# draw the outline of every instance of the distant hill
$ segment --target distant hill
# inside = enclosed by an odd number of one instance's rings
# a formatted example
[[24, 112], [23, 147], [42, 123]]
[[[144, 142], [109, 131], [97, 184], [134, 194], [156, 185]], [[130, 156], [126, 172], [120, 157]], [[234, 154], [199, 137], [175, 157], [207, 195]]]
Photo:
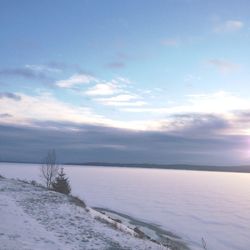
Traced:
[[120, 167], [141, 168], [150, 168], [163, 169], [184, 170], [206, 171], [227, 172], [235, 172], [246, 173], [250, 173], [250, 166], [219, 166], [199, 165], [179, 164], [162, 164], [134, 163], [117, 163], [97, 162], [86, 162], [84, 163], [67, 163], [64, 165], [71, 165], [92, 166], [101, 166], [106, 167], [104, 166], [113, 167]]

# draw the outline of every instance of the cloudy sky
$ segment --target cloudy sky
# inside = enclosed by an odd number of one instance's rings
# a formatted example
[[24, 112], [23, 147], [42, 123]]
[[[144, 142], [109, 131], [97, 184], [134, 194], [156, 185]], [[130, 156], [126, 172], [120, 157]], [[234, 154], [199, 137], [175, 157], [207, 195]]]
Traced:
[[222, 165], [250, 164], [250, 18], [249, 14], [250, 4], [249, 0], [139, 0], [135, 1], [109, 0], [105, 1], [93, 0], [89, 1], [43, 0], [1, 0], [0, 5], [0, 28], [1, 32], [0, 49], [0, 160], [39, 161], [49, 148], [56, 148], [60, 161], [67, 162], [101, 161], [112, 162], [216, 164]]

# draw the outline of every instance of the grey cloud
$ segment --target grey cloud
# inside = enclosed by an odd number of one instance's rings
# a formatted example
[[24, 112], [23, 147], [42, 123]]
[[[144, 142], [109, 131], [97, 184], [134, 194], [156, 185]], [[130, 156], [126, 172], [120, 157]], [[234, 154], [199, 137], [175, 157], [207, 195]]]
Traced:
[[0, 99], [5, 98], [7, 98], [12, 99], [16, 101], [20, 101], [21, 100], [21, 96], [18, 95], [13, 93], [7, 92], [3, 92], [1, 93], [0, 91]]
[[21, 77], [27, 79], [44, 80], [51, 80], [51, 77], [50, 77], [42, 72], [38, 72], [29, 68], [9, 68], [7, 69], [1, 69], [0, 72], [0, 77]]
[[248, 110], [244, 111], [235, 111], [234, 113], [237, 117], [237, 121], [245, 124], [246, 123], [250, 123], [250, 111], [246, 111]]
[[[192, 136], [188, 130], [177, 133], [171, 133], [164, 131], [159, 132], [151, 131], [134, 131], [109, 127], [69, 123], [51, 122], [36, 122], [36, 128], [17, 126], [0, 126], [0, 151], [2, 160], [29, 161], [34, 161], [39, 162], [50, 148], [56, 148], [61, 162], [72, 162], [76, 163], [93, 161], [98, 162], [142, 163], [165, 163], [169, 164], [176, 163], [203, 164], [222, 164], [239, 164], [243, 162], [238, 153], [246, 148], [246, 138], [242, 136], [212, 136], [204, 131], [202, 136], [198, 137]], [[202, 131], [202, 125], [198, 128]], [[215, 128], [219, 125], [214, 125]]]
[[107, 67], [113, 69], [117, 69], [124, 68], [125, 67], [125, 63], [121, 62], [117, 62], [119, 61], [115, 62], [112, 62], [106, 65]]
[[51, 61], [51, 62], [46, 63], [46, 66], [51, 67], [49, 68], [64, 70], [68, 68], [68, 65], [66, 63], [62, 62]]
[[1, 114], [0, 112], [0, 118], [8, 118], [13, 116], [7, 113], [3, 113]]
[[95, 74], [90, 70], [84, 68], [80, 65], [76, 63], [69, 63], [57, 61], [51, 61], [43, 64], [49, 68], [57, 70], [66, 71], [72, 72], [72, 71], [78, 74], [86, 74], [94, 76]]
[[44, 64], [46, 65], [46, 66], [53, 69], [66, 70], [74, 70], [78, 72], [83, 70], [81, 66], [79, 64], [69, 63], [62, 62], [56, 61], [52, 61]]
[[208, 114], [188, 113], [190, 114], [184, 113], [186, 114], [182, 114], [174, 115], [172, 116], [173, 120], [174, 120], [171, 125], [173, 128], [177, 128], [178, 129], [173, 129], [173, 132], [176, 133], [187, 134], [191, 136], [204, 136], [204, 134], [212, 136], [216, 136], [223, 130], [230, 128], [231, 124], [226, 120], [221, 117], [212, 114]]

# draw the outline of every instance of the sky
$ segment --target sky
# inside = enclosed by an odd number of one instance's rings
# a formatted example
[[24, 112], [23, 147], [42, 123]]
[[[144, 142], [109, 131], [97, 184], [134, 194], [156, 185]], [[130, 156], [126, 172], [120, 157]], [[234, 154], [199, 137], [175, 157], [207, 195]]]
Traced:
[[40, 161], [49, 149], [55, 149], [61, 162], [83, 162], [90, 161], [101, 162], [142, 163], [223, 165], [250, 164], [250, 18], [249, 14], [250, 4], [249, 0], [150, 0], [146, 1], [98, 0], [52, 0], [35, 1], [31, 0], [0, 0], [0, 161]]

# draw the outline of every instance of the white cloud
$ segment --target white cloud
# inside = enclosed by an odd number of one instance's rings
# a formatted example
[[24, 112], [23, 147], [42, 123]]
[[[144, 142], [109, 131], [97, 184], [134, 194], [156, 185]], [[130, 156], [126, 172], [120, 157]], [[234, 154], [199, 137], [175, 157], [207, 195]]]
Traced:
[[132, 112], [142, 112], [147, 114], [147, 118], [127, 121], [115, 120], [97, 114], [87, 107], [68, 104], [58, 100], [50, 94], [45, 93], [35, 96], [30, 96], [25, 94], [17, 93], [21, 98], [17, 105], [15, 100], [7, 98], [0, 99], [0, 110], [4, 111], [0, 119], [0, 123], [24, 124], [34, 126], [34, 121], [44, 121], [67, 122], [102, 125], [106, 126], [136, 130], [169, 130], [173, 129], [173, 123], [175, 115], [182, 114], [195, 114], [200, 115], [213, 114], [232, 122], [231, 131], [225, 131], [228, 133], [249, 133], [246, 129], [247, 126], [243, 127], [244, 123], [240, 128], [235, 110], [248, 111], [250, 106], [250, 101], [227, 92], [220, 91], [215, 93], [207, 94], [197, 94], [187, 96], [187, 100], [181, 105], [173, 105], [168, 107], [156, 108], [144, 108], [145, 103], [133, 96], [120, 95], [112, 97], [109, 104], [107, 98], [103, 98], [107, 105], [114, 105], [119, 106], [121, 110], [126, 110]]
[[116, 107], [125, 106], [134, 106], [136, 107], [143, 106], [147, 103], [143, 101], [142, 101], [140, 96], [131, 92], [128, 88], [128, 84], [131, 84], [130, 80], [120, 77], [118, 77], [108, 82], [104, 81], [96, 84], [95, 86], [91, 87], [86, 91], [85, 90], [84, 94], [90, 96], [95, 101], [103, 105], [108, 106], [118, 106]]
[[110, 82], [112, 83], [106, 82], [108, 83], [99, 83], [97, 84], [93, 87], [88, 89], [85, 93], [86, 94], [90, 96], [101, 96], [112, 95], [118, 92], [118, 86], [114, 83]]
[[220, 33], [232, 32], [237, 31], [243, 28], [244, 27], [244, 23], [242, 21], [236, 20], [228, 20], [222, 23], [217, 24], [215, 28], [214, 29], [215, 32]]
[[58, 87], [65, 88], [70, 88], [76, 85], [82, 84], [86, 84], [97, 80], [93, 77], [89, 75], [83, 74], [75, 74], [69, 78], [64, 80], [60, 80], [56, 82], [56, 84]]
[[145, 107], [137, 108], [124, 108], [123, 111], [139, 113], [150, 113], [163, 115], [167, 115], [187, 113], [213, 114], [226, 114], [231, 112], [235, 110], [248, 110], [250, 106], [250, 100], [244, 99], [233, 94], [228, 92], [222, 91], [209, 94], [204, 94], [188, 95], [186, 100], [180, 105], [174, 105], [167, 107], [163, 107], [157, 108], [153, 107], [149, 108]]
[[122, 94], [108, 98], [96, 99], [98, 100], [102, 100], [100, 101], [105, 100], [103, 101], [107, 100], [111, 102], [121, 102], [130, 101], [138, 98], [137, 96], [129, 94]]
[[128, 87], [126, 86], [131, 83], [129, 79], [121, 77], [117, 77], [117, 78], [110, 80], [112, 81], [96, 80], [95, 79], [96, 85], [90, 88], [86, 91], [85, 92], [86, 95], [91, 96], [109, 96], [120, 93], [125, 93], [128, 91], [124, 90]]
[[62, 102], [58, 100], [53, 96], [51, 94], [45, 93], [35, 96], [31, 96], [24, 94], [18, 93], [14, 93], [22, 97], [17, 106], [15, 100], [7, 98], [0, 99], [0, 110], [5, 111], [4, 113], [0, 114], [0, 124], [13, 124], [33, 126], [41, 126], [35, 122], [38, 121], [47, 121], [64, 122], [84, 124], [91, 124], [102, 125], [112, 127], [122, 128], [136, 130], [146, 130], [152, 127], [153, 122], [149, 121], [145, 121], [135, 120], [130, 122], [110, 119], [98, 114], [94, 113], [90, 108], [86, 107], [81, 107]]
[[[244, 110], [249, 108], [250, 106], [250, 101], [242, 98], [229, 92], [221, 91], [219, 91], [211, 94], [189, 95], [188, 97], [188, 101], [191, 105], [190, 104], [190, 109], [196, 110], [196, 112], [215, 113], [226, 113], [235, 110]], [[195, 108], [195, 107], [199, 105], [199, 107]]]
[[32, 65], [29, 64], [25, 65], [25, 67], [34, 71], [43, 72], [45, 71], [55, 73], [61, 72], [61, 69], [49, 67], [45, 65]]
[[128, 106], [133, 107], [138, 107], [145, 106], [147, 103], [144, 101], [135, 101], [131, 102], [112, 102], [107, 105], [118, 106], [123, 106], [130, 107]]
[[229, 73], [236, 70], [240, 68], [240, 65], [236, 64], [226, 60], [216, 59], [212, 59], [208, 61], [208, 65], [209, 64], [216, 67], [220, 72], [225, 73]]
[[18, 94], [21, 98], [17, 106], [15, 100], [9, 99], [0, 99], [0, 110], [7, 110], [10, 116], [7, 122], [24, 123], [28, 123], [32, 120], [53, 120], [58, 121], [81, 122], [95, 122], [102, 121], [102, 117], [94, 114], [89, 108], [85, 107], [77, 107], [60, 101], [54, 98], [51, 94], [45, 93], [35, 96], [31, 96], [23, 94]]
[[122, 77], [118, 77], [116, 78], [120, 83], [131, 84], [131, 81], [129, 79]]
[[124, 106], [129, 107], [137, 107], [146, 105], [146, 102], [139, 100], [140, 98], [139, 96], [131, 94], [119, 94], [121, 95], [114, 96], [107, 98], [96, 98], [95, 100], [100, 103], [104, 105], [111, 106], [116, 106], [120, 107]]
[[146, 102], [142, 101], [126, 102], [118, 102], [105, 100], [104, 102], [104, 100], [100, 102], [102, 102], [102, 104], [109, 106], [125, 107], [138, 107], [145, 106], [146, 104]]

